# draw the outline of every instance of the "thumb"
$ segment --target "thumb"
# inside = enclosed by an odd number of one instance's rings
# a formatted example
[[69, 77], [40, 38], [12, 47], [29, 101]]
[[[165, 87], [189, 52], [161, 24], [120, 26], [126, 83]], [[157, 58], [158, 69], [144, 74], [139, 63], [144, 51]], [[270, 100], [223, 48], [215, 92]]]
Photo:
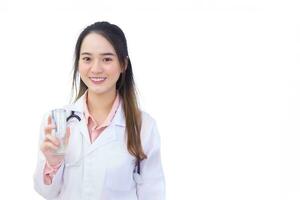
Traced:
[[48, 123], [46, 124], [51, 125], [52, 124], [52, 120], [51, 115], [48, 115], [47, 121]]

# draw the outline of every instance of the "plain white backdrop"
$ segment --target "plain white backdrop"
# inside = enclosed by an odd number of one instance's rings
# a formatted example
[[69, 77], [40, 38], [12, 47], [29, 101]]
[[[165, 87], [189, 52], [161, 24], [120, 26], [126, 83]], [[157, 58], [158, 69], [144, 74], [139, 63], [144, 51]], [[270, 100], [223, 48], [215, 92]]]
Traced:
[[150, 1], [146, 2], [136, 1], [16, 1], [5, 0], [0, 2], [0, 83], [1, 87], [0, 118], [1, 122], [0, 157], [0, 199], [43, 199], [33, 190], [33, 174], [36, 162], [38, 134], [40, 124], [43, 114], [50, 109], [67, 104], [70, 100], [71, 88], [71, 74], [75, 42], [80, 32], [88, 25], [96, 21], [108, 21], [121, 27], [125, 33], [137, 85], [139, 90], [141, 107], [157, 120], [162, 141], [162, 155], [167, 187], [167, 200], [224, 200], [295, 200], [300, 198], [300, 70], [299, 66], [300, 40], [299, 4], [295, 1], [221, 0]]

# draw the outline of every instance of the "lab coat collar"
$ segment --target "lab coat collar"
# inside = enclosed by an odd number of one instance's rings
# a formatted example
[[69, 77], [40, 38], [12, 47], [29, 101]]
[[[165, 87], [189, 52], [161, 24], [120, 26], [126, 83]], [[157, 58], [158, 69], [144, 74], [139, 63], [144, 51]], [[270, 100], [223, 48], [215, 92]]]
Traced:
[[[111, 123], [111, 125], [116, 125], [125, 127], [126, 123], [125, 120], [125, 116], [123, 106], [123, 101], [121, 97], [120, 99], [120, 103], [118, 107], [114, 117]], [[72, 104], [71, 104], [67, 106], [66, 105], [66, 109], [77, 112], [81, 115], [81, 119], [84, 120], [84, 103], [86, 92], [81, 96], [81, 97]]]

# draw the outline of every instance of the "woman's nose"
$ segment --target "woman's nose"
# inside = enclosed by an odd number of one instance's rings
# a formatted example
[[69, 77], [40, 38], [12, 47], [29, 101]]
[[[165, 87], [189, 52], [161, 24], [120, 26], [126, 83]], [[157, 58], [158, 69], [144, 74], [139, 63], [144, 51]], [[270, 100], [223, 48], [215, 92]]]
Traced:
[[93, 64], [91, 70], [92, 72], [97, 73], [104, 71], [103, 70], [103, 63], [100, 62], [102, 61], [96, 60]]

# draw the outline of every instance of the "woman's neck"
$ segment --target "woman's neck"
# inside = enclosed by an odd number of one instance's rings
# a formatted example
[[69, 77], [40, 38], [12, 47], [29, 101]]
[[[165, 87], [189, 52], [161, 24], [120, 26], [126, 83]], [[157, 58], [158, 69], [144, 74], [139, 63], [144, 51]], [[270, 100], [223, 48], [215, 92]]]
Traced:
[[106, 116], [110, 111], [116, 97], [116, 90], [113, 91], [108, 93], [102, 94], [101, 95], [88, 91], [87, 96], [87, 104], [89, 111], [92, 115], [97, 115], [95, 116], [102, 115], [102, 116], [105, 115]]

